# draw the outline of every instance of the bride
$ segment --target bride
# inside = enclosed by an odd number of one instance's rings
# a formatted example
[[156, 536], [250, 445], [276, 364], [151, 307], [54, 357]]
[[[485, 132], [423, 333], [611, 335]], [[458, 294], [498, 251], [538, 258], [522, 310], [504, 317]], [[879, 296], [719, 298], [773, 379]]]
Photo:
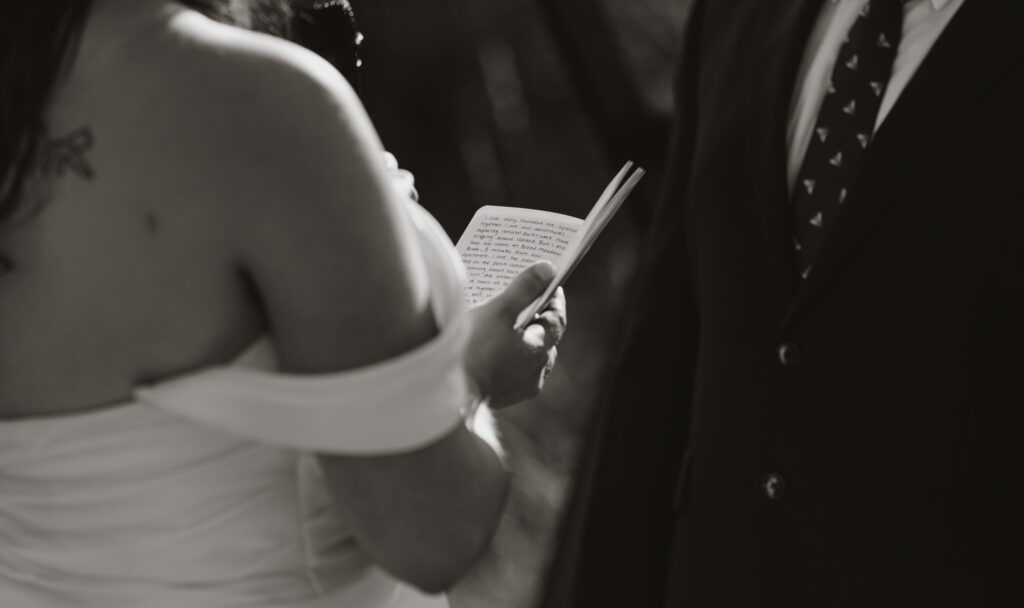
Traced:
[[503, 505], [507, 479], [497, 450], [471, 430], [477, 404], [508, 405], [537, 393], [566, 323], [561, 292], [525, 331], [512, 331], [513, 320], [553, 276], [550, 266], [535, 264], [494, 300], [466, 312], [462, 303], [460, 267], [447, 238], [433, 220], [395, 187], [374, 130], [345, 80], [316, 56], [286, 41], [214, 22], [182, 4], [161, 0], [36, 0], [5, 3], [0, 16], [0, 433], [0, 607], [422, 607], [446, 605], [442, 593], [485, 551]]

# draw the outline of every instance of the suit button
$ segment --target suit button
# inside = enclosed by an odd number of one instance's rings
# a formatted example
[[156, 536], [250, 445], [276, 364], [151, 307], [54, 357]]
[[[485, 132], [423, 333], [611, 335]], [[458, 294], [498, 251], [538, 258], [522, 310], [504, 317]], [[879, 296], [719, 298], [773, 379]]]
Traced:
[[762, 478], [761, 488], [765, 497], [771, 500], [779, 500], [785, 495], [786, 489], [786, 483], [783, 477], [776, 473], [769, 473]]
[[800, 349], [796, 344], [789, 342], [784, 342], [778, 346], [777, 351], [778, 361], [784, 366], [791, 366], [797, 364], [800, 359]]

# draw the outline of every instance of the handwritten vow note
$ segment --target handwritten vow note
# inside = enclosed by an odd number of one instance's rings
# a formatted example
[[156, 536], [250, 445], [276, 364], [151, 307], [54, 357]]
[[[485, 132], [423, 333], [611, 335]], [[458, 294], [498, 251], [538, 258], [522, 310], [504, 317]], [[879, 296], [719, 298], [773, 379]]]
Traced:
[[470, 305], [481, 302], [501, 291], [524, 269], [536, 261], [547, 260], [557, 264], [564, 254], [578, 239], [583, 220], [577, 218], [545, 211], [513, 207], [485, 206], [478, 210], [458, 242], [457, 247], [467, 269], [466, 301]]
[[467, 271], [466, 301], [469, 306], [487, 299], [504, 289], [522, 270], [536, 261], [547, 260], [555, 264], [556, 274], [543, 293], [519, 315], [513, 327], [518, 330], [526, 326], [550, 299], [558, 287], [562, 285], [589, 250], [603, 230], [645, 173], [641, 167], [634, 170], [633, 162], [627, 162], [607, 186], [585, 219], [539, 210], [509, 207], [485, 206], [478, 210], [456, 246], [464, 261]]

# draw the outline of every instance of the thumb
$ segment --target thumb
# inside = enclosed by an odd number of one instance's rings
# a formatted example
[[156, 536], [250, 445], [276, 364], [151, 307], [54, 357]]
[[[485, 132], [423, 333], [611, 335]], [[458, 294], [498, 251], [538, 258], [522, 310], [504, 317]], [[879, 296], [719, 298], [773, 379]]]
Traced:
[[549, 261], [540, 261], [521, 271], [517, 276], [502, 293], [500, 297], [500, 306], [507, 313], [514, 316], [518, 314], [540, 296], [555, 276], [555, 268]]

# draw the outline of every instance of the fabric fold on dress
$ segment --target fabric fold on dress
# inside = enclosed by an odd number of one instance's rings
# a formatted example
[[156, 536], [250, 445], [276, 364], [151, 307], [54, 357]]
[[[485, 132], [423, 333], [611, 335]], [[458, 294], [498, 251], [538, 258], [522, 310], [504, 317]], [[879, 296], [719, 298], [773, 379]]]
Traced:
[[440, 438], [462, 421], [460, 410], [472, 397], [461, 361], [467, 329], [462, 290], [462, 268], [450, 240], [424, 209], [410, 204], [431, 286], [431, 303], [441, 331], [434, 339], [398, 357], [364, 368], [336, 374], [305, 376], [280, 374], [269, 339], [261, 340], [228, 365], [208, 368], [136, 390], [134, 399], [103, 410], [0, 422], [0, 608], [206, 607], [211, 608], [447, 608], [446, 597], [422, 594], [376, 567], [333, 502], [313, 451], [367, 455], [410, 450]]
[[431, 287], [431, 301], [440, 331], [436, 337], [397, 357], [363, 368], [329, 374], [292, 375], [279, 373], [269, 339], [260, 340], [235, 365], [212, 368], [136, 390], [135, 397], [139, 400], [190, 419], [205, 426], [270, 445], [306, 451], [367, 455], [405, 452], [426, 445], [448, 434], [461, 420], [460, 410], [474, 398], [463, 365], [463, 352], [468, 332], [462, 292], [463, 268], [446, 234], [431, 216], [416, 204], [410, 204], [410, 211], [426, 261]]

